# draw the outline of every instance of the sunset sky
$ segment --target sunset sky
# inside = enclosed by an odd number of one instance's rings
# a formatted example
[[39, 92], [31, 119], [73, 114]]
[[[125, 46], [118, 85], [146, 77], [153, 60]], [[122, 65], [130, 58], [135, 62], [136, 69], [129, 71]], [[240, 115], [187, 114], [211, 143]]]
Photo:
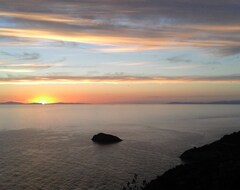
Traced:
[[201, 101], [234, 100], [240, 99], [240, 0], [234, 0], [98, 0], [0, 0], [0, 101], [41, 102], [41, 97], [47, 99], [46, 103], [57, 102], [113, 103], [157, 103], [173, 101]]

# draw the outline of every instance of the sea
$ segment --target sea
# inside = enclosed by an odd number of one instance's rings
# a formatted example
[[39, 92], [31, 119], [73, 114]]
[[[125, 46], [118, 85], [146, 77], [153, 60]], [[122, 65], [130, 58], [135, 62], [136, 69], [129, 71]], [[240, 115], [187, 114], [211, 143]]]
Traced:
[[[212, 142], [227, 134], [240, 130], [240, 105], [193, 105], [141, 104], [107, 105], [78, 104], [74, 105], [0, 105], [0, 190], [121, 190], [123, 186], [133, 179], [134, 174], [138, 175], [137, 184], [143, 180], [150, 181], [174, 166], [182, 163], [179, 157], [185, 150]], [[92, 136], [101, 132], [115, 135], [124, 140], [120, 143], [108, 145], [100, 145], [91, 141]]]

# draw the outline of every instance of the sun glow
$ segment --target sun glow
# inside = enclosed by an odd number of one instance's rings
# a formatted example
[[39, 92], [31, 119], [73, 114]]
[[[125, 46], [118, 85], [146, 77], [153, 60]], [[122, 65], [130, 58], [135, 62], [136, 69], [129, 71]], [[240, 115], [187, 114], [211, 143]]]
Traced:
[[47, 104], [56, 103], [56, 101], [57, 103], [56, 98], [51, 97], [47, 96], [38, 96], [40, 97], [36, 97], [30, 100], [31, 103], [35, 103], [44, 104], [42, 105]]

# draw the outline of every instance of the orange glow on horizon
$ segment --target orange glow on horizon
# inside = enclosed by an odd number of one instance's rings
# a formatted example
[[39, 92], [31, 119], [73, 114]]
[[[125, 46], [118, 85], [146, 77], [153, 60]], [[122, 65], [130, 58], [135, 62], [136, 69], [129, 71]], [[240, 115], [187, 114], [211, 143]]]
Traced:
[[39, 96], [37, 97], [36, 97], [30, 100], [29, 102], [31, 103], [35, 103], [44, 104], [42, 105], [47, 104], [56, 103], [57, 102], [56, 98], [47, 96]]

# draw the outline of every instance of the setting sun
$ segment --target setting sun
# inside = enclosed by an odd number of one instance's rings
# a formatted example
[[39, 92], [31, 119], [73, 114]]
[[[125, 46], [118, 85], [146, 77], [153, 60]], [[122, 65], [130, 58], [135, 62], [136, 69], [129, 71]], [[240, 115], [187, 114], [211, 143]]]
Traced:
[[56, 99], [52, 97], [46, 96], [38, 96], [40, 97], [36, 97], [29, 101], [32, 103], [35, 103], [44, 104], [42, 105], [47, 104], [56, 103]]

